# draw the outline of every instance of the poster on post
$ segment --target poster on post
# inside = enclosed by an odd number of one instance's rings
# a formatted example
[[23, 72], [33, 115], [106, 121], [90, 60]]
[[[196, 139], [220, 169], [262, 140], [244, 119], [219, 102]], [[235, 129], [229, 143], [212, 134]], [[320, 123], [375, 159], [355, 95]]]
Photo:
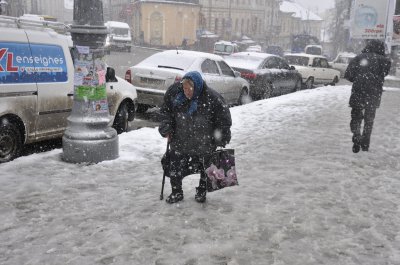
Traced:
[[351, 26], [351, 37], [357, 39], [385, 39], [387, 30], [388, 22], [389, 1], [363, 0], [355, 0], [354, 9], [352, 13]]
[[392, 44], [393, 46], [400, 45], [400, 15], [396, 15], [394, 16], [393, 17], [393, 33]]

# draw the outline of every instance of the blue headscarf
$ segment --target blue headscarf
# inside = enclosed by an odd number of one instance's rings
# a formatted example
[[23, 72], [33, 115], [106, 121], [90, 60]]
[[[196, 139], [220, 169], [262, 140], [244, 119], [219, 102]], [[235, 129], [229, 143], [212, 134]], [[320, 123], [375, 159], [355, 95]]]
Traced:
[[[191, 80], [194, 84], [194, 91], [193, 95], [188, 112], [189, 116], [190, 115], [197, 111], [198, 101], [198, 99], [201, 94], [203, 90], [203, 88], [204, 82], [200, 73], [196, 71], [192, 71], [187, 73], [183, 76], [182, 80], [187, 79]], [[182, 89], [178, 94], [174, 101], [173, 102], [174, 106], [179, 106], [185, 103], [187, 99]]]

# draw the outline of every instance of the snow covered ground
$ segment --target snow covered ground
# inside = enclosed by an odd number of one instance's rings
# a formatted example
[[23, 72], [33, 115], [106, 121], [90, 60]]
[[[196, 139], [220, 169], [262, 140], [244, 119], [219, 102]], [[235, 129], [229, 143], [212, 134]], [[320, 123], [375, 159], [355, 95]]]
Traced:
[[[160, 159], [165, 149], [166, 141], [158, 135], [157, 129], [145, 128], [120, 135], [120, 159], [92, 165], [64, 163], [61, 159], [61, 149], [19, 158], [12, 162], [0, 165], [0, 264], [50, 264], [158, 264], [217, 264], [242, 265], [262, 264], [287, 265], [322, 264], [342, 265], [351, 264], [400, 264], [400, 88], [385, 88], [381, 107], [377, 113], [369, 152], [351, 153], [351, 135], [349, 130], [350, 110], [348, 106], [350, 86], [329, 86], [299, 92], [232, 108], [233, 123], [231, 147], [236, 149], [237, 169], [240, 185], [208, 194], [207, 204], [199, 204], [193, 199], [199, 175], [192, 175], [184, 180], [185, 200], [178, 204], [169, 205], [159, 199], [162, 174]], [[169, 195], [170, 187], [167, 183], [165, 195]]]

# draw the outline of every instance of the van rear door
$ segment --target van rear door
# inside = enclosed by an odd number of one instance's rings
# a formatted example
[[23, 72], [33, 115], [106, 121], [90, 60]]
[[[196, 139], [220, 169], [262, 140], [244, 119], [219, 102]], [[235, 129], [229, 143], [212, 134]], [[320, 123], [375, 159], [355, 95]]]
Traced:
[[53, 138], [62, 135], [67, 125], [67, 118], [70, 114], [72, 107], [73, 99], [72, 95], [73, 91], [73, 75], [74, 71], [71, 57], [69, 53], [68, 44], [66, 37], [53, 32], [30, 31], [26, 30], [33, 58], [33, 62], [37, 78], [38, 96], [38, 118], [36, 130], [37, 132], [36, 139], [42, 139]]
[[35, 137], [35, 125], [37, 109], [37, 89], [35, 79], [35, 73], [30, 71], [29, 66], [29, 62], [32, 58], [32, 56], [27, 39], [27, 37], [24, 30], [20, 29], [2, 27], [0, 46], [0, 116], [8, 114], [13, 114], [21, 118], [25, 126], [27, 139]]

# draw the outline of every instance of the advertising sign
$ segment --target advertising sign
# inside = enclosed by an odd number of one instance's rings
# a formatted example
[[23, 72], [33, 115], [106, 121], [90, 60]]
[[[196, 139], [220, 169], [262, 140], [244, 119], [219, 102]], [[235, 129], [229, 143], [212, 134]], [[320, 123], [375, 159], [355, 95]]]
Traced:
[[385, 39], [387, 27], [388, 10], [389, 6], [389, 1], [363, 0], [355, 0], [354, 11], [353, 9], [351, 28], [351, 37], [359, 39]]
[[95, 113], [105, 113], [109, 111], [107, 100], [106, 85], [105, 74], [106, 76], [106, 65], [104, 59], [93, 59], [93, 57], [88, 46], [76, 46], [78, 54], [75, 58], [74, 63], [75, 72], [74, 77], [75, 94], [74, 99], [85, 102], [89, 101], [89, 109]]
[[0, 83], [33, 83], [66, 82], [68, 79], [66, 62], [62, 48], [60, 46], [52, 45], [29, 44], [6, 42], [0, 42]]

